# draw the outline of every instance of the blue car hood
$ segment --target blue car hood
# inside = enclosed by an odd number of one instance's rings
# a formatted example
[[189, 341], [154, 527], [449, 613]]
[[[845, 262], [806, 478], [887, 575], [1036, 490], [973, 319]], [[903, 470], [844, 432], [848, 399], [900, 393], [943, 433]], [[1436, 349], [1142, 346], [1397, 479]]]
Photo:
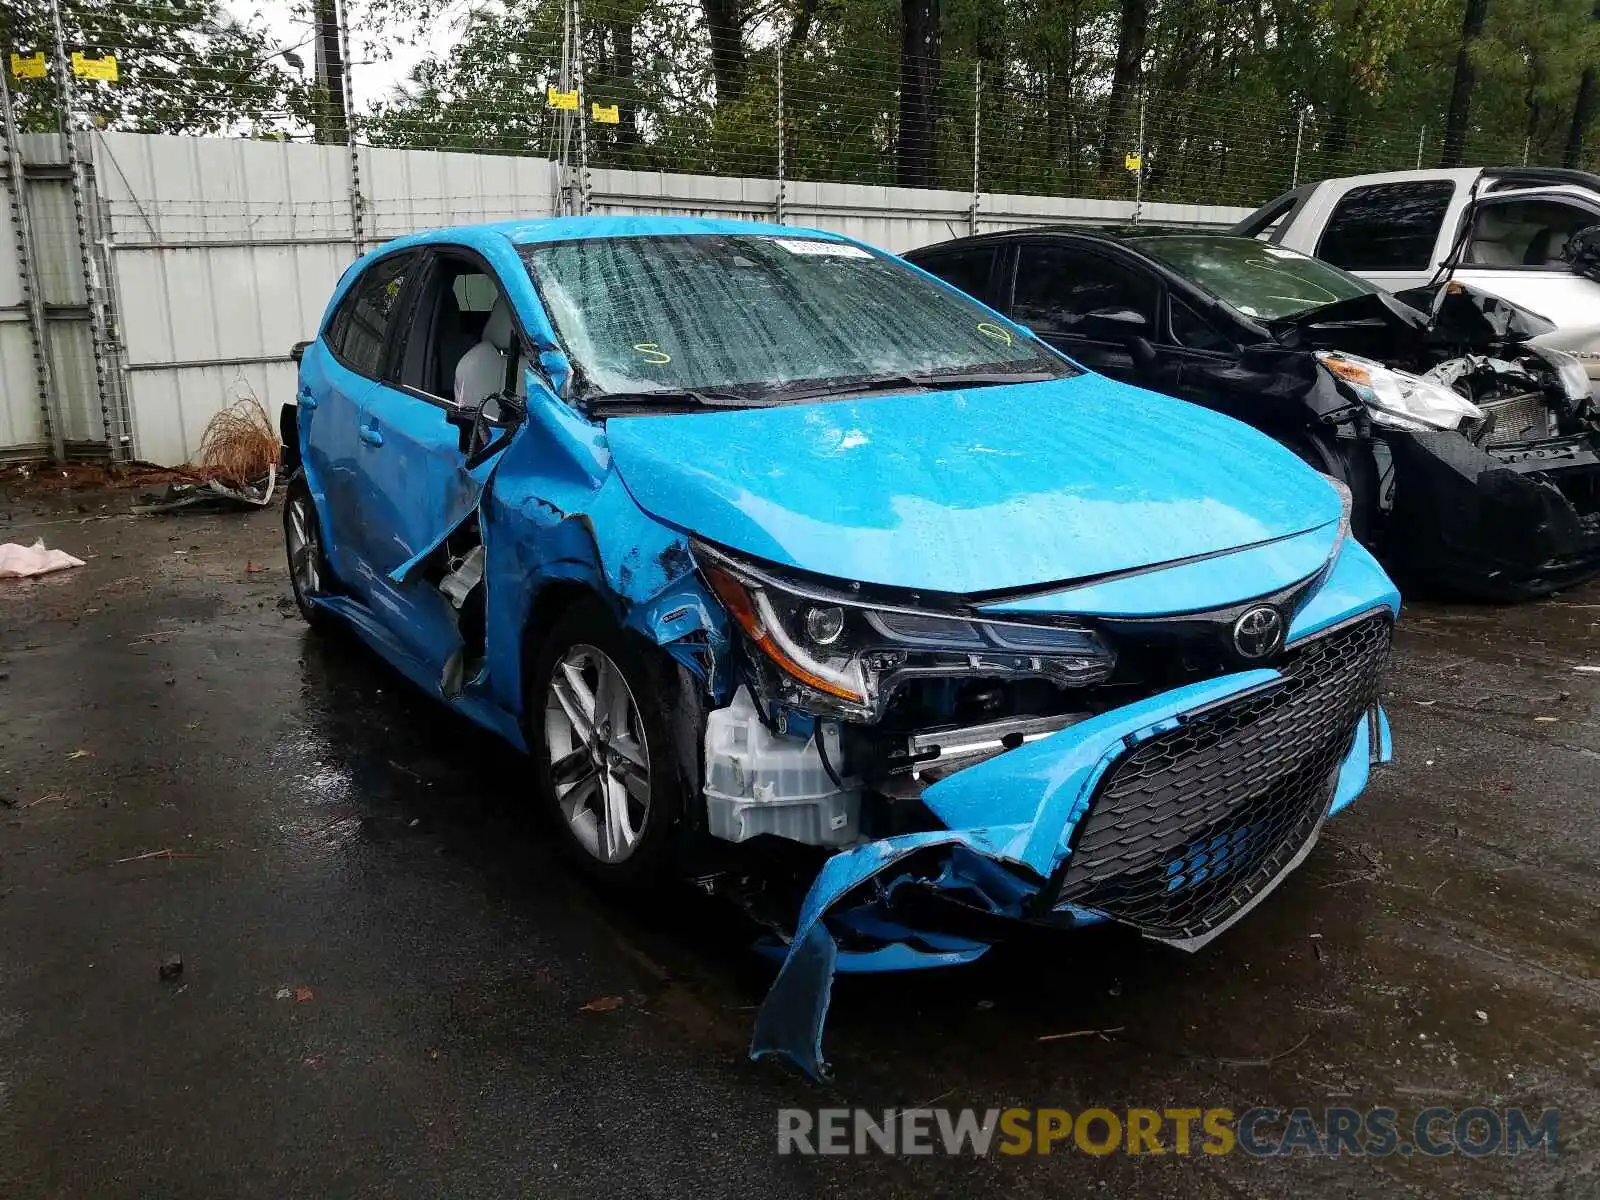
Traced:
[[911, 589], [972, 593], [1097, 576], [1225, 551], [1295, 534], [1339, 520], [1341, 504], [1334, 490], [1291, 453], [1241, 423], [1192, 405], [1087, 373], [1070, 379], [929, 393], [885, 395], [742, 410], [610, 419], [606, 431], [615, 466], [639, 505], [659, 520], [751, 556], [831, 577]]

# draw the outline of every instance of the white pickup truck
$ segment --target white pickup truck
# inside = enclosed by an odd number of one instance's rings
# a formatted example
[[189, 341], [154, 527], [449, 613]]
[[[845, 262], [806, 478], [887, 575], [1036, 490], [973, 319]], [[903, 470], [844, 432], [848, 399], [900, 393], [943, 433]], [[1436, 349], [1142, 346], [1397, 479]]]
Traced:
[[1600, 393], [1600, 281], [1576, 270], [1561, 256], [1569, 238], [1582, 229], [1600, 225], [1600, 175], [1554, 168], [1479, 168], [1395, 172], [1331, 179], [1301, 186], [1276, 198], [1234, 227], [1232, 233], [1259, 238], [1326, 260], [1393, 292], [1427, 284], [1454, 262], [1453, 278], [1521, 305], [1554, 323], [1558, 329], [1533, 340], [1577, 355]]

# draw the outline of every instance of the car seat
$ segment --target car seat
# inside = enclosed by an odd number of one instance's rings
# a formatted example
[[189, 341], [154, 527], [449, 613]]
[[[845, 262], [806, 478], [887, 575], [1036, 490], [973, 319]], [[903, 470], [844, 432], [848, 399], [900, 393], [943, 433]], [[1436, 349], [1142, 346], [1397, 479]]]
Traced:
[[1521, 230], [1520, 226], [1506, 217], [1500, 209], [1486, 208], [1480, 211], [1475, 219], [1473, 233], [1466, 260], [1471, 265], [1509, 266], [1522, 264], [1522, 256], [1511, 245]]
[[[515, 349], [518, 340], [510, 304], [502, 295], [496, 301], [485, 324], [482, 338], [464, 354], [456, 365], [454, 379], [454, 400], [459, 407], [477, 408], [486, 398], [500, 394], [506, 386], [507, 354]], [[526, 395], [525, 375], [526, 359], [519, 352], [515, 383], [516, 395]]]

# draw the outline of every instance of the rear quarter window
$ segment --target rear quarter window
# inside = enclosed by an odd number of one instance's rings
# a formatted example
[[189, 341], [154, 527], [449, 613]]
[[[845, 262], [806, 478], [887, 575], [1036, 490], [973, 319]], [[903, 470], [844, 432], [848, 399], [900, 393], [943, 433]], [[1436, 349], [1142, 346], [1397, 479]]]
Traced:
[[916, 256], [913, 260], [916, 265], [980, 301], [988, 302], [995, 247], [977, 248]]
[[1443, 180], [1371, 185], [1350, 190], [1339, 200], [1319, 242], [1316, 256], [1351, 271], [1422, 270], [1432, 265], [1433, 252], [1455, 187], [1451, 181]]

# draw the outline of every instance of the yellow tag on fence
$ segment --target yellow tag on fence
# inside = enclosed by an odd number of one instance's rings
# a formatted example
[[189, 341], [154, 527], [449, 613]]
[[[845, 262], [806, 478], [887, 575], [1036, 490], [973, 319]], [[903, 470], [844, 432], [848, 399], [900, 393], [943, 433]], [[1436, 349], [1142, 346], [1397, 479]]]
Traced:
[[44, 78], [46, 74], [46, 61], [44, 53], [41, 51], [27, 56], [11, 53], [10, 64], [12, 75], [17, 78]]
[[597, 103], [591, 103], [592, 120], [597, 123], [619, 124], [620, 120], [618, 104], [604, 105]]
[[1142, 167], [1142, 156], [1136, 153], [1129, 153], [1125, 155], [1125, 169], [1131, 172], [1138, 172]]
[[547, 89], [547, 103], [550, 108], [560, 110], [577, 111], [579, 107], [578, 94], [576, 90], [562, 92], [552, 86]]
[[118, 65], [115, 55], [108, 55], [98, 58], [91, 58], [75, 51], [71, 57], [71, 63], [74, 74], [82, 78], [113, 82], [118, 80]]

